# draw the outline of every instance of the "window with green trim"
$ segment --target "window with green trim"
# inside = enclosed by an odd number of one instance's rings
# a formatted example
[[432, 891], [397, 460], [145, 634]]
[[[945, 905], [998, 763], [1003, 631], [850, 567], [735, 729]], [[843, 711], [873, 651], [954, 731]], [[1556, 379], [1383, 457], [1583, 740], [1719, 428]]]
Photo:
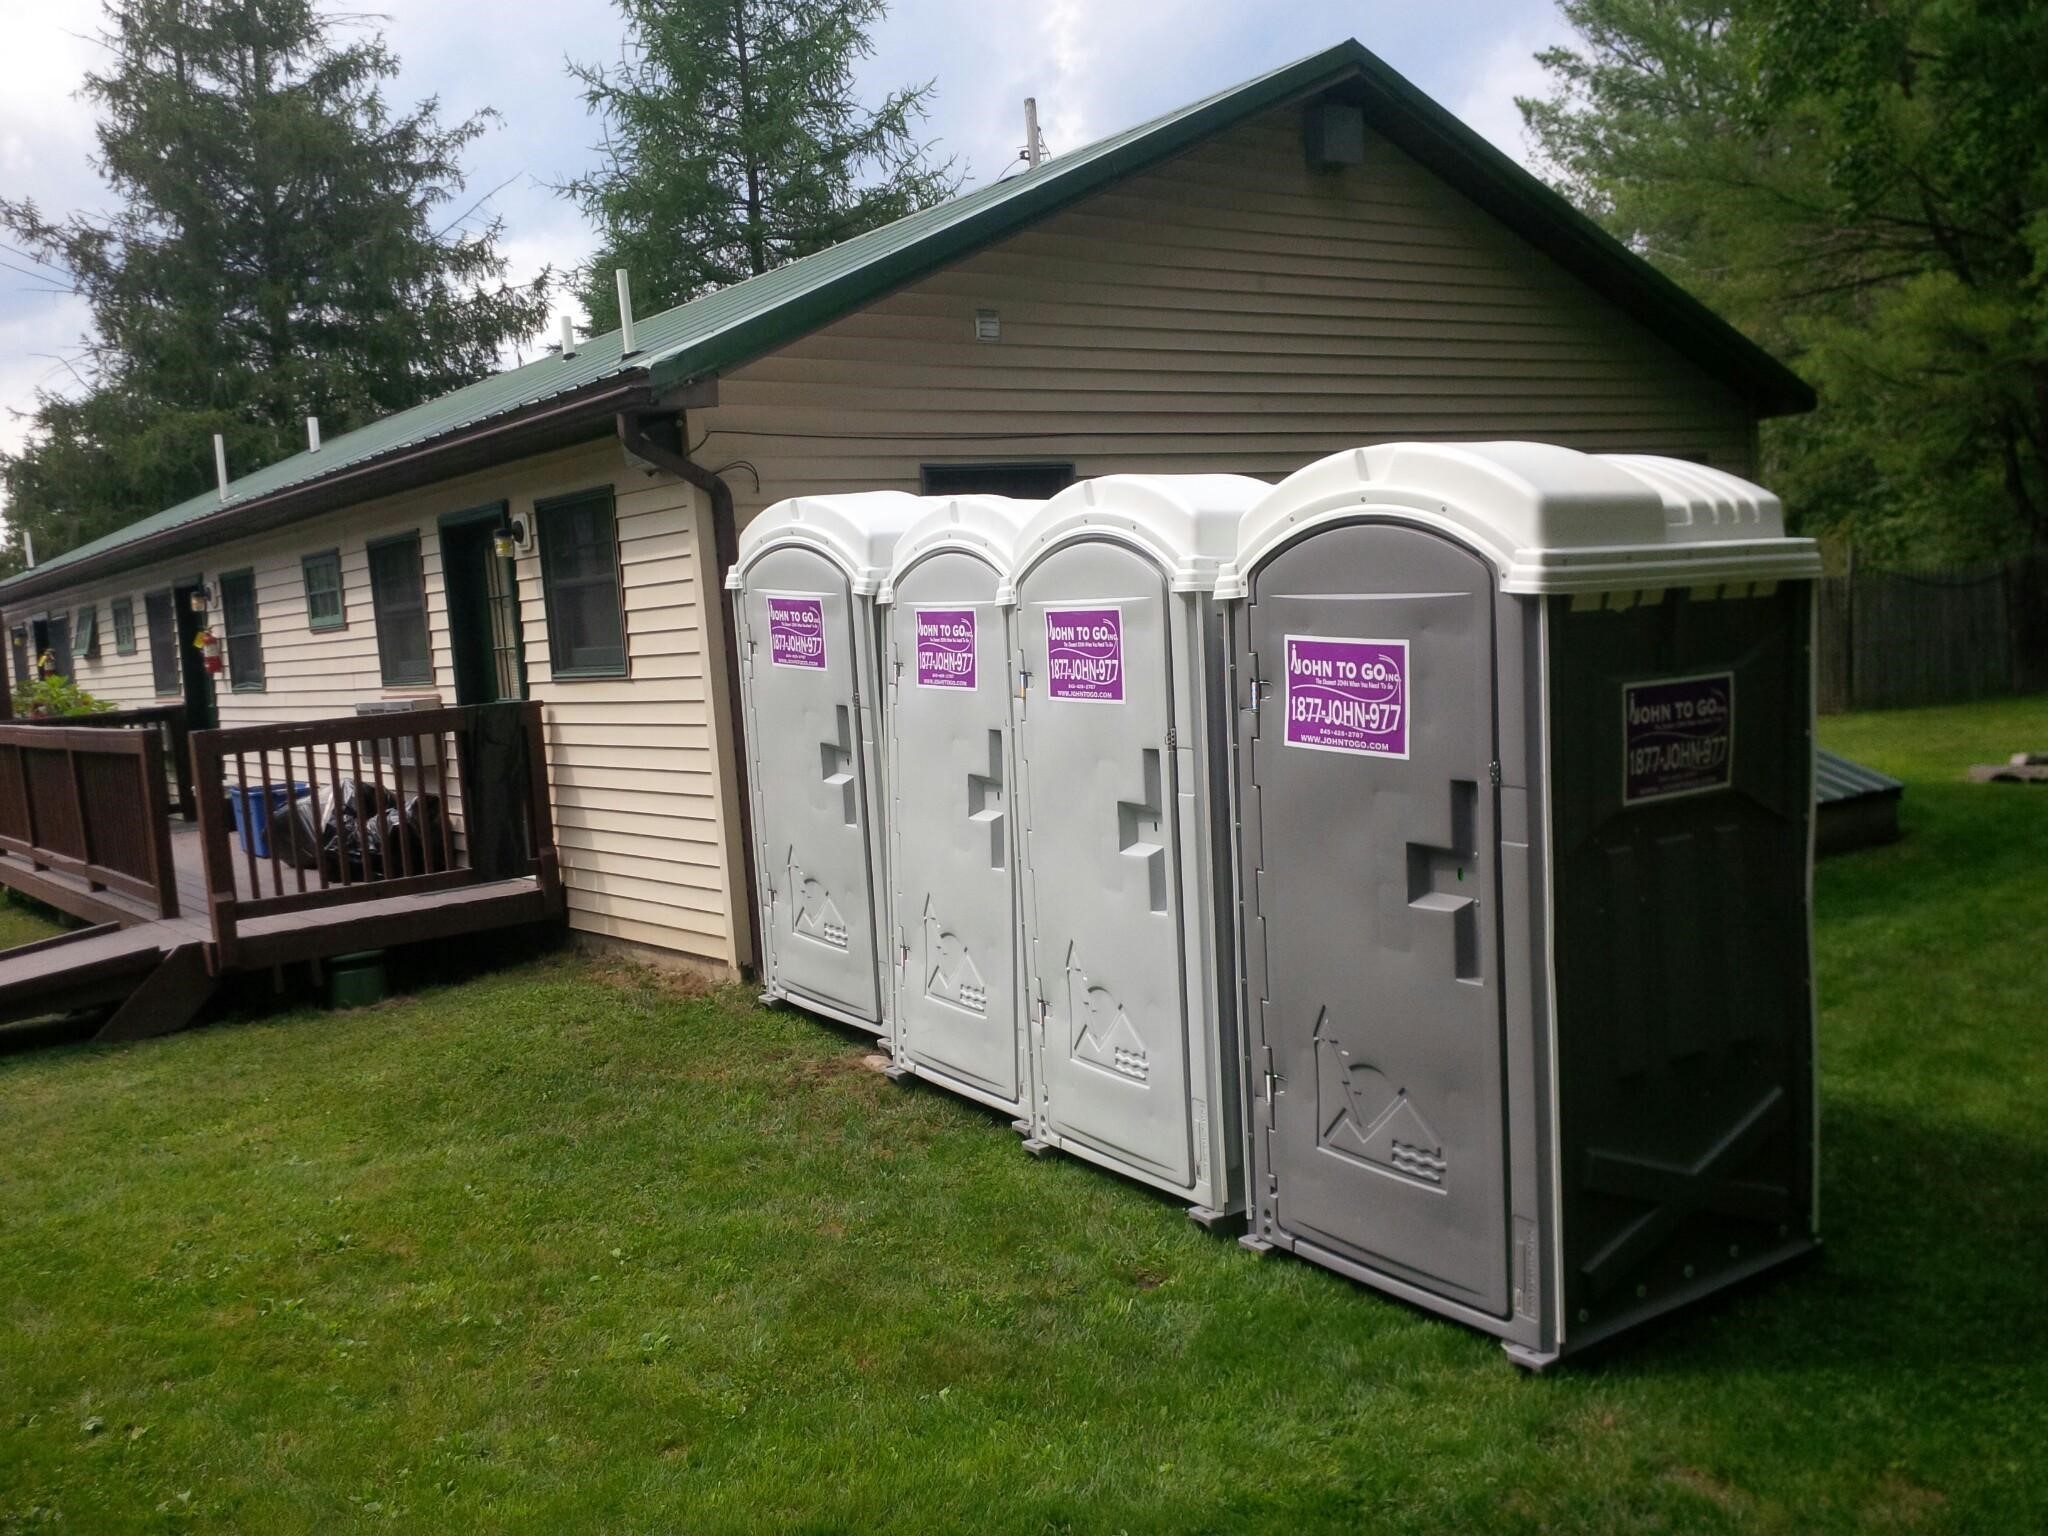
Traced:
[[111, 610], [116, 652], [120, 655], [134, 655], [137, 650], [133, 603], [127, 596], [112, 600]]
[[227, 660], [233, 692], [260, 691], [264, 688], [263, 662], [258, 605], [252, 570], [222, 573], [219, 579]]
[[387, 686], [417, 686], [431, 683], [433, 676], [419, 534], [412, 533], [372, 543], [367, 548], [372, 600], [382, 681]]
[[338, 549], [302, 557], [302, 569], [309, 627], [315, 630], [333, 630], [346, 628], [346, 614]]
[[613, 495], [610, 487], [535, 504], [551, 665], [555, 678], [625, 676], [627, 668]]
[[145, 594], [145, 608], [154, 691], [160, 697], [181, 695], [183, 690], [182, 659], [179, 652], [179, 635], [173, 593], [169, 588]]
[[96, 602], [79, 606], [74, 622], [75, 650], [79, 658], [98, 659], [99, 637]]

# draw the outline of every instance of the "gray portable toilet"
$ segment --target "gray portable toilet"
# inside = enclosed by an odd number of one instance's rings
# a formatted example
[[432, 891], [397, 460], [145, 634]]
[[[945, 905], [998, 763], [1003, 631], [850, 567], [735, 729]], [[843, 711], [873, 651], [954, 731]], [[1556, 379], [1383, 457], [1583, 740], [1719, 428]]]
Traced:
[[900, 492], [793, 498], [764, 509], [745, 529], [726, 586], [739, 595], [736, 618], [759, 898], [763, 994], [884, 1035], [889, 1033], [889, 994], [881, 949], [885, 883], [878, 808], [882, 780], [876, 599], [898, 537], [924, 510], [916, 498]]
[[1015, 1115], [1022, 1111], [1028, 1084], [1020, 1002], [1009, 689], [1010, 645], [1006, 589], [1016, 533], [1038, 502], [974, 496], [925, 499], [924, 514], [901, 538], [881, 596], [888, 705], [887, 811], [895, 1073], [911, 1073]]
[[1388, 445], [1330, 456], [1284, 481], [1248, 517], [1218, 595], [1231, 601], [1253, 1192], [1246, 1245], [1282, 1248], [1500, 1336], [1516, 1361], [1534, 1368], [1808, 1250], [1816, 1242], [1814, 1068], [1810, 936], [1812, 542], [1784, 537], [1778, 499], [1730, 475], [1678, 460], [1593, 456], [1540, 444]]
[[1017, 736], [1022, 804], [1022, 872], [1035, 1090], [1028, 1127], [1034, 1145], [1057, 1147], [1174, 1193], [1203, 1221], [1242, 1207], [1241, 1073], [1230, 977], [1228, 770], [1221, 622], [1211, 595], [1218, 566], [1235, 550], [1238, 520], [1269, 488], [1247, 477], [1113, 476], [1077, 484], [1049, 501], [1020, 537], [1016, 565]]

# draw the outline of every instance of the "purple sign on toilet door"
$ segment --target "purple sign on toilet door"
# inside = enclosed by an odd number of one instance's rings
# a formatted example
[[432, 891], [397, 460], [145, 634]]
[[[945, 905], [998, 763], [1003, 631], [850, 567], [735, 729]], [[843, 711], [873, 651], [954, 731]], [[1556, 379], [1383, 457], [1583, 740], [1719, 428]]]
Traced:
[[1624, 689], [1625, 760], [1624, 765], [1624, 804], [1707, 792], [1727, 787], [1731, 781], [1733, 736], [1733, 676], [1727, 672], [1703, 676], [1626, 685]]
[[915, 681], [919, 688], [975, 689], [976, 685], [976, 612], [970, 608], [918, 608], [913, 611], [916, 636]]
[[821, 599], [769, 595], [766, 599], [770, 645], [770, 662], [775, 666], [821, 670], [827, 667], [825, 631]]
[[1411, 699], [1408, 641], [1289, 635], [1285, 637], [1284, 740], [1288, 746], [1406, 760], [1408, 756]]
[[1121, 609], [1110, 607], [1047, 608], [1045, 615], [1049, 697], [1062, 700], [1121, 703], [1125, 698], [1124, 685]]

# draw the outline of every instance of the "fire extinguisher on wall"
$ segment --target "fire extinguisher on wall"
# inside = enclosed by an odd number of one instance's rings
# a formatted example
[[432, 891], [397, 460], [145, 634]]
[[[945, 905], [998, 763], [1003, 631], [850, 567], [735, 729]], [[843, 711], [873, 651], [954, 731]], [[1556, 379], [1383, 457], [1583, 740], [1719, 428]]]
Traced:
[[193, 645], [202, 652], [206, 669], [210, 675], [219, 676], [224, 670], [224, 652], [219, 638], [210, 626], [201, 630], [193, 636]]

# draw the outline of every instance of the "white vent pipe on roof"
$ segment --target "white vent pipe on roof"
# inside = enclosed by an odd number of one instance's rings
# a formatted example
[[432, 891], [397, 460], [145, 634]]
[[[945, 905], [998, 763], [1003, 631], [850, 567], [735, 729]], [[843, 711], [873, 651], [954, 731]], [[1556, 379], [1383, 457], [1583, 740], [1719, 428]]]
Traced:
[[622, 357], [632, 355], [637, 349], [635, 338], [629, 272], [625, 269], [617, 269], [615, 275], [621, 327]]
[[226, 502], [228, 495], [228, 475], [223, 434], [215, 433], [212, 438], [216, 470], [219, 500]]
[[317, 453], [321, 448], [321, 438], [319, 421], [316, 415], [310, 415], [306, 418], [308, 447], [308, 451]]
[[572, 316], [565, 312], [560, 316], [560, 355], [563, 360], [571, 359], [576, 355], [575, 324]]

